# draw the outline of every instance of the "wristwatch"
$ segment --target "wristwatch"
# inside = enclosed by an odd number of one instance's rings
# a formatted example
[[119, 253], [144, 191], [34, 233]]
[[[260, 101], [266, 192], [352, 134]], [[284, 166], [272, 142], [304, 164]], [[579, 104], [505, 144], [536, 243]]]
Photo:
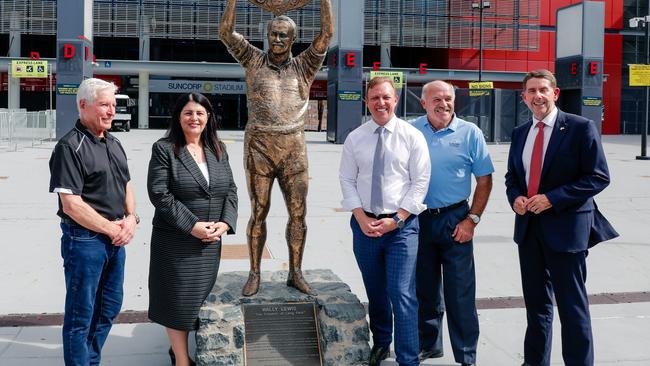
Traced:
[[398, 230], [399, 229], [402, 229], [404, 226], [405, 222], [396, 214], [391, 218], [396, 222]]
[[467, 216], [475, 225], [479, 224], [480, 220], [481, 220], [480, 216], [472, 213], [470, 213]]
[[139, 224], [140, 222], [140, 218], [138, 214], [136, 213], [132, 213], [126, 216], [133, 215], [136, 221], [136, 224]]

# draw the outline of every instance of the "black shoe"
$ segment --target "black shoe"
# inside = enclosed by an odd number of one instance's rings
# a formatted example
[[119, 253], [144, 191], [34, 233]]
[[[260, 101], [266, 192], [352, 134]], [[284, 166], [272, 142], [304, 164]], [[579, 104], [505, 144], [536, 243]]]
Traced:
[[475, 366], [475, 364], [467, 363], [461, 363], [461, 366]]
[[[171, 347], [170, 347], [168, 351], [168, 353], [170, 357], [171, 364], [174, 365], [176, 364], [176, 360], [175, 355]], [[196, 366], [196, 362], [190, 359], [190, 365], [192, 366]]]
[[374, 345], [370, 353], [369, 366], [378, 366], [380, 365], [382, 360], [386, 359], [390, 354], [390, 349], [389, 345], [385, 346], [378, 346]]
[[418, 356], [419, 361], [423, 361], [430, 358], [440, 358], [444, 356], [443, 350], [421, 350]]

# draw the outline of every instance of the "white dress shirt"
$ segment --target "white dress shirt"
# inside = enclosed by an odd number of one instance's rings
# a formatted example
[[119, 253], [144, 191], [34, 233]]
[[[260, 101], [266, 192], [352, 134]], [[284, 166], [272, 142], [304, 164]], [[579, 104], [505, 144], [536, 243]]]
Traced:
[[[422, 203], [427, 191], [430, 174], [430, 163], [427, 145], [422, 133], [407, 122], [394, 116], [390, 121], [385, 124], [384, 141], [385, 150], [384, 165], [384, 177], [382, 194], [384, 207], [382, 211], [374, 214], [381, 214], [397, 212], [401, 208], [413, 214], [419, 214], [427, 207]], [[378, 136], [375, 131], [379, 126], [375, 121], [371, 120], [360, 126], [349, 134], [345, 141], [340, 166], [340, 183], [343, 196], [342, 204], [346, 211], [361, 207], [364, 211], [371, 212], [370, 198], [371, 194], [373, 163]]]
[[[536, 125], [539, 121], [533, 117], [533, 122], [528, 134], [522, 153], [522, 160], [526, 175], [526, 183], [528, 186], [530, 171], [530, 167], [534, 142], [538, 132]], [[549, 142], [558, 113], [558, 108], [554, 106], [553, 110], [541, 121], [545, 124], [544, 129], [544, 138], [542, 160], [542, 167]]]

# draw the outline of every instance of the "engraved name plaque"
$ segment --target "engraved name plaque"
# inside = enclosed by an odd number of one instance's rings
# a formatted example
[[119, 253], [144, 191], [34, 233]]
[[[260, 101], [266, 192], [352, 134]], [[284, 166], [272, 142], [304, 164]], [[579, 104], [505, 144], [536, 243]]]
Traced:
[[245, 331], [244, 350], [244, 365], [249, 366], [322, 366], [322, 359], [319, 344], [319, 334], [315, 311], [315, 305], [311, 303], [279, 303], [260, 305], [256, 304], [242, 305]]

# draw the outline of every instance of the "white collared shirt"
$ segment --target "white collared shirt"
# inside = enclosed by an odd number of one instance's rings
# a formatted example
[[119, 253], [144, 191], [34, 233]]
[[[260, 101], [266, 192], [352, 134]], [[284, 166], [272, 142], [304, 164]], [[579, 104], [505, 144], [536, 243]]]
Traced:
[[[400, 207], [413, 214], [419, 214], [427, 207], [422, 203], [427, 191], [430, 174], [430, 163], [427, 145], [422, 133], [405, 121], [394, 116], [385, 126], [384, 139], [385, 153], [383, 190], [382, 194], [384, 206], [382, 212], [374, 212], [380, 214], [397, 212]], [[365, 211], [371, 212], [370, 198], [371, 193], [373, 162], [378, 136], [375, 132], [376, 128], [381, 127], [375, 122], [371, 120], [360, 126], [349, 134], [345, 141], [340, 166], [339, 176], [343, 199], [341, 203], [346, 210], [352, 210], [361, 207]]]
[[[526, 175], [526, 185], [529, 182], [530, 166], [535, 138], [538, 132], [536, 125], [539, 121], [533, 117], [533, 122], [528, 134], [522, 153], [522, 160]], [[544, 129], [544, 138], [542, 160], [542, 167], [546, 152], [558, 113], [558, 108], [554, 106], [553, 110], [541, 121], [545, 124]]]

